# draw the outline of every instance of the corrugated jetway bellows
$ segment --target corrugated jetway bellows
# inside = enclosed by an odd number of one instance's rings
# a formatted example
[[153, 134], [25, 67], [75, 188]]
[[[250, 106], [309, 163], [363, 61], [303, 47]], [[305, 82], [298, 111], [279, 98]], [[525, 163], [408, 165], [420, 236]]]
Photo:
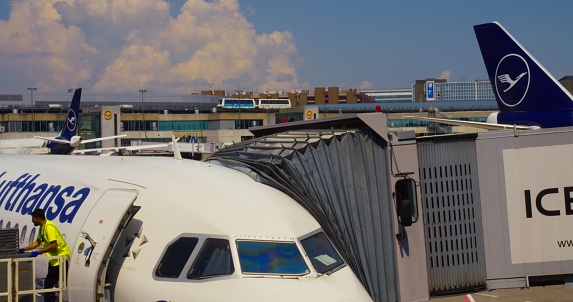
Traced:
[[398, 301], [394, 243], [396, 239], [392, 226], [392, 217], [395, 213], [391, 197], [387, 142], [369, 130], [330, 130], [300, 130], [283, 132], [232, 145], [214, 154], [209, 161], [242, 171], [258, 181], [283, 191], [304, 206], [319, 222], [349, 265], [360, 279], [375, 301]]
[[486, 287], [486, 271], [479, 189], [475, 136], [459, 136], [453, 137], [433, 138], [418, 140], [417, 145], [421, 184], [422, 204], [425, 228], [425, 238], [427, 254], [428, 278], [430, 293], [437, 294]]

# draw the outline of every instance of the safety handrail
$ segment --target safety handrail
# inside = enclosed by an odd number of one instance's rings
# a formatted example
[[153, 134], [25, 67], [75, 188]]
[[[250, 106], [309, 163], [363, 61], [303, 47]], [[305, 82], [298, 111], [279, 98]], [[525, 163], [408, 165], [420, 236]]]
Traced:
[[12, 294], [13, 293], [12, 286], [13, 279], [12, 274], [12, 261], [11, 257], [6, 259], [0, 259], [0, 264], [5, 263], [6, 263], [6, 272], [5, 272], [7, 284], [6, 285], [6, 292], [0, 292], [0, 297], [7, 297], [7, 301], [13, 301]]
[[[0, 292], [0, 297], [7, 297], [7, 302], [19, 301], [20, 297], [26, 295], [32, 295], [34, 302], [36, 302], [39, 295], [44, 293], [53, 292], [58, 293], [59, 301], [63, 302], [63, 294], [67, 289], [67, 268], [67, 258], [62, 256], [48, 256], [46, 257], [42, 257], [28, 258], [30, 257], [14, 258], [0, 259], [0, 263], [6, 263], [7, 288], [7, 292]], [[39, 280], [44, 279], [44, 276], [37, 276], [36, 271], [36, 263], [39, 261], [48, 261], [54, 259], [59, 259], [60, 263], [59, 268], [59, 274], [58, 287], [46, 289], [36, 289], [36, 281]], [[31, 262], [31, 289], [21, 290], [20, 288], [20, 274], [24, 272], [20, 272], [20, 265], [24, 262]]]

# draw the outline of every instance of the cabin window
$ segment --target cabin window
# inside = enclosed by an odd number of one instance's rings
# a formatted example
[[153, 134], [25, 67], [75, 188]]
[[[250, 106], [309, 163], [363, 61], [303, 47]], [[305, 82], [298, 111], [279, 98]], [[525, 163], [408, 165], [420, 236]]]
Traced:
[[27, 233], [27, 227], [28, 226], [24, 225], [21, 232], [20, 239], [20, 244], [24, 244], [26, 235]]
[[3, 219], [0, 219], [0, 229], [2, 229], [3, 223]]
[[308, 274], [309, 270], [299, 250], [294, 242], [269, 242], [247, 241], [237, 241], [237, 246], [240, 263], [243, 274], [268, 274], [291, 275], [299, 275]]
[[342, 259], [325, 234], [321, 232], [301, 241], [301, 243], [316, 271], [320, 273], [325, 273], [338, 267], [344, 264]]
[[231, 255], [229, 240], [221, 239], [208, 238], [205, 242], [199, 254], [187, 276], [188, 279], [200, 279], [225, 275], [230, 275], [234, 273], [234, 267]]
[[30, 234], [29, 240], [29, 244], [28, 245], [32, 244], [35, 240], [36, 242], [36, 228], [32, 228]]
[[198, 242], [198, 238], [188, 237], [181, 237], [176, 240], [167, 247], [155, 272], [155, 276], [166, 278], [178, 278]]

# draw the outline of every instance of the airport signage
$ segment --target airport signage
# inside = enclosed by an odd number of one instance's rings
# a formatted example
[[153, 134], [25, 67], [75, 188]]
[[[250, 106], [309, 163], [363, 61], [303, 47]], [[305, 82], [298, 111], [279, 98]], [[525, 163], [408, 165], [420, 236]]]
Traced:
[[435, 84], [434, 81], [427, 81], [426, 84], [426, 101], [429, 102], [433, 102], [435, 101], [434, 92], [434, 88]]
[[551, 146], [503, 150], [503, 156], [506, 192], [507, 212], [511, 258], [512, 264], [573, 260], [573, 205], [573, 159], [568, 155], [573, 153], [573, 145]]
[[304, 120], [310, 120], [317, 119], [319, 114], [319, 107], [317, 106], [305, 106], [304, 109], [305, 113], [304, 116]]

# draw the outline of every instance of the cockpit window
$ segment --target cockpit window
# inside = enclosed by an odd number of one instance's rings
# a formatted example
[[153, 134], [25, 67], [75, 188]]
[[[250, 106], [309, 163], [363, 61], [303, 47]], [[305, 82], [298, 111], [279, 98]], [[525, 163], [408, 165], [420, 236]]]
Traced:
[[344, 262], [324, 233], [320, 232], [312, 236], [301, 241], [301, 243], [312, 263], [317, 272], [324, 273], [333, 269], [343, 264]]
[[168, 246], [155, 272], [155, 276], [166, 278], [178, 278], [198, 242], [198, 238], [188, 237], [179, 238]]
[[187, 276], [188, 279], [199, 279], [224, 275], [230, 275], [234, 273], [234, 267], [231, 255], [229, 240], [221, 239], [208, 238], [205, 242], [199, 254]]
[[243, 274], [269, 274], [292, 275], [302, 275], [310, 272], [299, 250], [294, 242], [271, 242], [241, 241], [237, 240], [237, 246], [240, 263]]

